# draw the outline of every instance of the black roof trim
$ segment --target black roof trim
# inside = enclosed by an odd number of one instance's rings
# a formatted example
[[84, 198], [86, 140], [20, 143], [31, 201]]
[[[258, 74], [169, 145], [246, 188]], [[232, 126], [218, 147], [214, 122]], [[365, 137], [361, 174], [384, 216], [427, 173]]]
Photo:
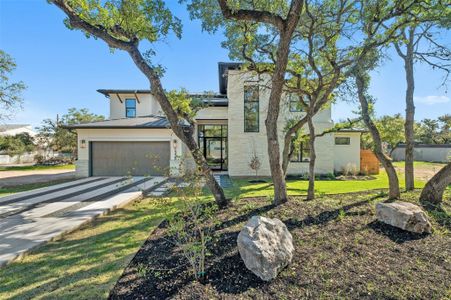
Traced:
[[96, 91], [108, 97], [111, 95], [109, 94], [151, 94], [151, 91], [149, 90], [142, 89], [138, 90], [126, 89], [99, 89]]
[[241, 69], [241, 66], [244, 64], [240, 62], [219, 62], [218, 65], [219, 86], [219, 91], [221, 95], [227, 95], [227, 71], [230, 70], [234, 70]]
[[[226, 95], [218, 94], [191, 94], [188, 96], [195, 98], [202, 98], [203, 102], [206, 104], [217, 107], [228, 107], [228, 100]], [[111, 94], [151, 94], [151, 90], [145, 90], [113, 89], [100, 89], [96, 91], [100, 93], [109, 98]]]

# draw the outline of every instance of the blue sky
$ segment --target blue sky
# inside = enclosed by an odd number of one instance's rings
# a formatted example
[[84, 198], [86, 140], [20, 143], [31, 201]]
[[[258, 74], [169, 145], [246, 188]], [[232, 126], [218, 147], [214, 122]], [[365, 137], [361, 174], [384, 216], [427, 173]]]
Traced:
[[[14, 57], [18, 66], [13, 76], [13, 80], [23, 80], [28, 87], [24, 95], [25, 101], [24, 110], [7, 122], [39, 125], [42, 119], [64, 114], [69, 107], [88, 108], [94, 113], [108, 115], [108, 102], [104, 96], [95, 91], [100, 88], [128, 88], [135, 89], [148, 88], [148, 82], [125, 53], [118, 51], [112, 54], [103, 41], [87, 38], [79, 31], [70, 31], [63, 24], [64, 15], [55, 7], [42, 0], [0, 0], [0, 48]], [[190, 20], [184, 6], [177, 5], [177, 1], [168, 1], [174, 12], [183, 22], [183, 39], [170, 38], [157, 46], [157, 50], [159, 54], [156, 62], [165, 66], [167, 70], [163, 82], [165, 89], [171, 89], [183, 87], [192, 92], [218, 91], [217, 61], [228, 61], [227, 51], [219, 46], [223, 38], [221, 31], [214, 35], [201, 32], [200, 22]], [[402, 63], [398, 57], [393, 55], [392, 60], [385, 63], [373, 76], [371, 92], [377, 99], [376, 109], [377, 115], [404, 113], [404, 102], [405, 82]], [[439, 87], [443, 75], [425, 66], [419, 64], [416, 68], [416, 119], [434, 118], [445, 113], [451, 113], [451, 101], [445, 87]], [[349, 103], [338, 103], [333, 108], [333, 119], [337, 120], [352, 116], [352, 112], [357, 107]], [[451, 44], [449, 31], [444, 39], [446, 43]]]

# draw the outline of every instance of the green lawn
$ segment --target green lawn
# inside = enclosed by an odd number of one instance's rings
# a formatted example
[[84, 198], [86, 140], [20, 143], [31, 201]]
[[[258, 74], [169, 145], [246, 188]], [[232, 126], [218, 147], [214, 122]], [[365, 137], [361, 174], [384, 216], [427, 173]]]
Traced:
[[8, 167], [0, 166], [0, 171], [25, 171], [46, 170], [75, 170], [75, 165], [73, 164], [68, 164], [66, 165], [46, 166], [39, 165], [21, 166], [14, 166]]
[[[33, 298], [42, 299], [102, 299], [107, 297], [109, 292], [135, 253], [160, 221], [176, 212], [181, 207], [178, 198], [172, 197], [167, 199], [151, 198], [136, 202], [107, 216], [100, 217], [95, 222], [67, 235], [61, 240], [51, 242], [34, 250], [22, 259], [0, 269], [0, 299], [29, 299]], [[386, 189], [388, 184], [386, 174], [382, 171], [375, 180], [359, 181], [316, 181], [316, 189], [318, 194], [334, 194], [379, 189]], [[267, 183], [252, 184], [246, 179], [233, 179], [233, 187], [226, 189], [227, 196], [233, 198], [240, 198], [261, 196], [270, 198], [273, 193], [269, 178]], [[288, 191], [290, 195], [306, 195], [308, 181], [288, 180]], [[8, 192], [17, 192], [30, 186], [17, 188]], [[415, 184], [420, 187], [424, 186], [424, 182], [419, 181]], [[206, 192], [204, 200], [212, 199], [210, 195]], [[403, 178], [399, 178], [403, 187]]]
[[[328, 180], [315, 180], [315, 189], [317, 194], [337, 194], [370, 190], [381, 189], [386, 189], [388, 186], [388, 179], [385, 172], [382, 169], [380, 175], [373, 175], [377, 179], [371, 180], [352, 180], [348, 181]], [[227, 196], [232, 198], [241, 197], [273, 196], [273, 188], [270, 178], [264, 178], [268, 182], [255, 184], [249, 183], [249, 179], [233, 179], [233, 187], [226, 189]], [[307, 195], [308, 181], [304, 180], [288, 180], [287, 183], [288, 194], [293, 196], [296, 195]], [[422, 181], [417, 180], [414, 185], [418, 188], [422, 188], [426, 184]], [[401, 189], [404, 186], [404, 178], [399, 177]]]
[[61, 240], [51, 242], [35, 250], [20, 260], [0, 269], [0, 299], [103, 299], [107, 297], [110, 290], [117, 280], [130, 260], [155, 227], [165, 218], [177, 211], [178, 202], [173, 199], [165, 200], [163, 204], [161, 199], [145, 199], [113, 212], [109, 215], [98, 218], [95, 222], [67, 235]]

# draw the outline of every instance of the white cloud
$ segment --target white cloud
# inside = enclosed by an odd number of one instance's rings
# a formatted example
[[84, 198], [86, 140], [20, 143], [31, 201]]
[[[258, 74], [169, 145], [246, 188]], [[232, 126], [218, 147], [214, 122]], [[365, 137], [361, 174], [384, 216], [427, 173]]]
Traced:
[[419, 97], [414, 97], [415, 102], [416, 102], [429, 105], [440, 104], [446, 103], [450, 102], [450, 98], [446, 96], [442, 96], [430, 95], [429, 96]]

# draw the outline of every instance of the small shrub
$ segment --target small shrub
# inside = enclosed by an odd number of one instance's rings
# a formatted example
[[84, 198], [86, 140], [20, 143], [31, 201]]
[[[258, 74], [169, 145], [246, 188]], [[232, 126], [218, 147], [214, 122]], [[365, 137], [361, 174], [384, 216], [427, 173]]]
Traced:
[[348, 163], [343, 169], [343, 175], [348, 176], [357, 176], [358, 174], [358, 170], [356, 165], [352, 163]]
[[253, 170], [255, 171], [256, 176], [258, 176], [258, 172], [261, 167], [261, 162], [259, 158], [255, 152], [254, 152], [249, 163], [249, 167]]
[[174, 187], [173, 191], [182, 203], [182, 209], [181, 213], [175, 215], [169, 222], [168, 231], [174, 242], [182, 254], [187, 260], [193, 275], [196, 280], [200, 280], [204, 278], [205, 274], [205, 262], [208, 254], [207, 247], [207, 243], [212, 240], [213, 232], [213, 217], [217, 208], [209, 203], [201, 204], [202, 189], [201, 178], [197, 173], [189, 176], [184, 176], [184, 180], [187, 184], [180, 188]]

